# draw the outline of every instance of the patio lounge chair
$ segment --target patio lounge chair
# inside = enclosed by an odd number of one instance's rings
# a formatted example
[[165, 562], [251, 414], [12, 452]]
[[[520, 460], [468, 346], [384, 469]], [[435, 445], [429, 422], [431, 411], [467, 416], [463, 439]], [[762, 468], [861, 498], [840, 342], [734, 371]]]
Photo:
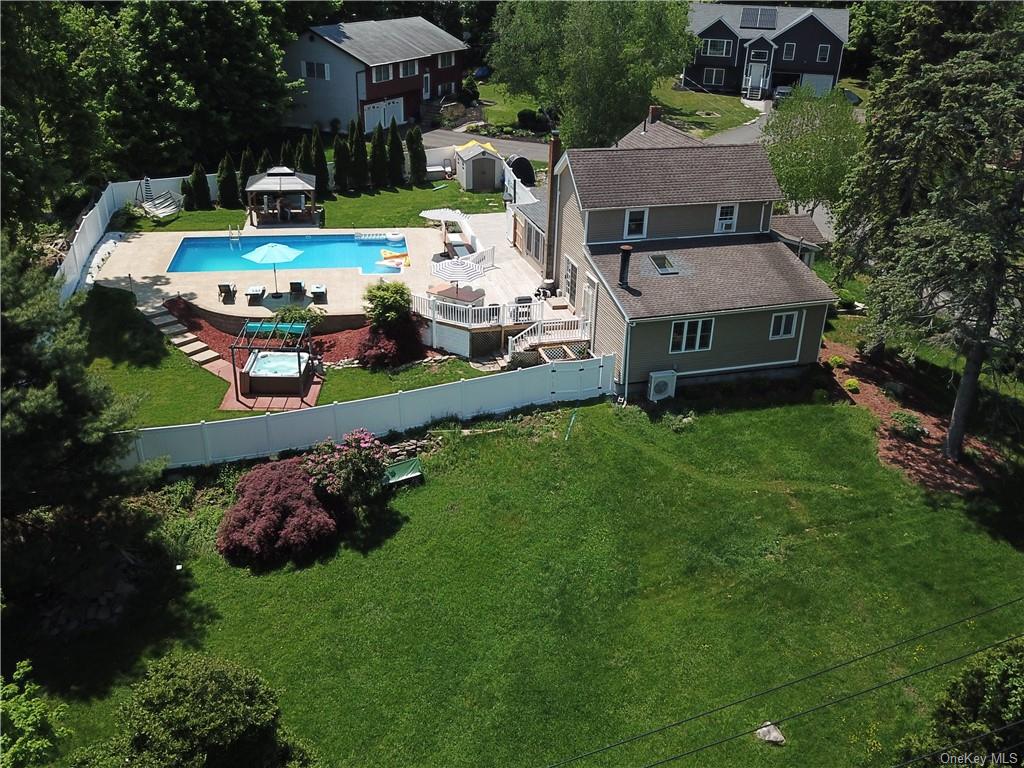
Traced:
[[229, 300], [233, 302], [238, 289], [235, 284], [221, 283], [223, 284], [218, 284], [218, 295], [222, 303], [228, 303]]
[[305, 286], [303, 281], [290, 281], [289, 287], [290, 296], [293, 298], [301, 298], [305, 296], [306, 292]]
[[249, 304], [252, 305], [261, 303], [267, 289], [265, 285], [254, 285], [247, 288], [245, 292]]
[[167, 191], [149, 201], [143, 201], [139, 203], [148, 216], [158, 218], [164, 218], [176, 215], [180, 213], [183, 207], [183, 197], [170, 191]]
[[323, 284], [313, 284], [310, 291], [313, 302], [318, 304], [321, 303], [326, 303], [327, 299], [327, 287]]

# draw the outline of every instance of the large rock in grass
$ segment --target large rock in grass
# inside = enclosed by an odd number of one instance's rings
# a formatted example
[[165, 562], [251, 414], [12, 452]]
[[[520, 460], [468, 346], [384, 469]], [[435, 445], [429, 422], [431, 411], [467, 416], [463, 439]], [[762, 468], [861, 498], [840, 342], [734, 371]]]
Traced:
[[768, 720], [756, 731], [757, 738], [767, 743], [781, 746], [785, 744], [785, 738], [779, 728]]

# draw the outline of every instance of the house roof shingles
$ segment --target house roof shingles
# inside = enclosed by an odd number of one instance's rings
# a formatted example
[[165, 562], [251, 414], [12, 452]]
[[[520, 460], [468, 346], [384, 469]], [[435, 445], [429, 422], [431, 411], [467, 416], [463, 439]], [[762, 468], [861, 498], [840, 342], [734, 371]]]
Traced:
[[783, 197], [764, 150], [759, 144], [702, 146], [636, 149], [570, 149], [566, 153], [579, 196], [581, 209], [624, 208], [671, 205], [777, 200]]
[[668, 148], [690, 146], [703, 146], [704, 142], [660, 120], [652, 123], [646, 120], [625, 135], [617, 142], [616, 147], [622, 149]]
[[548, 222], [548, 204], [546, 200], [542, 200], [531, 203], [525, 204], [517, 204], [518, 210], [522, 212], [526, 218], [530, 220], [536, 227], [546, 234]]
[[796, 241], [803, 240], [808, 243], [821, 246], [828, 241], [808, 214], [777, 215], [773, 214], [771, 218], [771, 228], [781, 235]]
[[467, 48], [464, 43], [425, 19], [419, 16], [395, 19], [347, 22], [311, 27], [312, 31], [335, 45], [342, 50], [370, 66], [380, 65], [424, 57]]
[[[638, 319], [709, 313], [741, 309], [753, 309], [796, 304], [835, 301], [836, 297], [830, 288], [808, 268], [783, 244], [764, 234], [744, 236], [713, 237], [634, 243], [626, 289], [617, 284], [620, 260], [618, 245], [589, 246], [592, 260], [629, 319]], [[678, 274], [664, 275], [658, 273], [649, 256], [664, 253], [678, 270]]]
[[752, 39], [762, 36], [770, 39], [795, 22], [812, 13], [845, 44], [849, 40], [849, 11], [845, 9], [778, 6], [776, 24], [774, 29], [741, 28], [742, 14], [744, 8], [759, 7], [757, 3], [751, 3], [747, 5], [735, 4], [707, 3], [691, 3], [689, 13], [689, 27], [691, 32], [698, 33], [720, 18], [740, 34], [741, 39]]

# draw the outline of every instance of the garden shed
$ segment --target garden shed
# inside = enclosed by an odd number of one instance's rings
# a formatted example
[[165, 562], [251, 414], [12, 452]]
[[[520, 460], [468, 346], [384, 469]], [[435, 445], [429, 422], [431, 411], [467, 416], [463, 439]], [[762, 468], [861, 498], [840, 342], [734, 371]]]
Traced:
[[503, 162], [501, 157], [490, 143], [483, 144], [474, 140], [456, 148], [456, 178], [466, 191], [495, 191], [502, 188]]

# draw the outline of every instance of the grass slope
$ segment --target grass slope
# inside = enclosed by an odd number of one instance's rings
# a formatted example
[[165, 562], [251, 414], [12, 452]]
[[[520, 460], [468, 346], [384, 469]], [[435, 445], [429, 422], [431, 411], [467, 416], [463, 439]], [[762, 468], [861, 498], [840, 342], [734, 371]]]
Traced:
[[415, 365], [397, 372], [373, 372], [360, 368], [331, 369], [326, 376], [317, 403], [321, 405], [389, 394], [486, 375], [462, 360], [453, 359], [434, 364]]
[[[739, 126], [757, 117], [759, 113], [754, 109], [744, 106], [738, 96], [719, 95], [693, 91], [679, 91], [672, 88], [674, 78], [667, 78], [656, 86], [653, 92], [654, 99], [663, 107], [663, 114], [699, 137], [704, 137]], [[710, 112], [717, 113], [718, 117], [704, 117], [696, 112]]]
[[[198, 645], [256, 669], [280, 692], [284, 723], [321, 750], [329, 765], [450, 766], [542, 765], [796, 677], [1021, 593], [1024, 554], [984, 530], [965, 501], [927, 496], [877, 461], [870, 413], [848, 406], [794, 406], [705, 415], [679, 434], [637, 410], [595, 404], [579, 408], [568, 440], [569, 409], [504, 423], [502, 432], [463, 438], [426, 461], [426, 485], [403, 491], [395, 502], [405, 524], [379, 548], [364, 554], [345, 549], [321, 565], [256, 576], [207, 555], [186, 565], [197, 586], [193, 596], [209, 618]], [[769, 748], [748, 736], [703, 754], [693, 765], [795, 766], [891, 764], [893, 743], [922, 724], [935, 695], [957, 667], [950, 667], [785, 725], [786, 749]], [[1011, 634], [1020, 618], [1005, 612], [584, 762], [585, 766], [641, 765], [941, 660]], [[123, 683], [107, 696], [70, 702], [71, 748], [108, 733]]]
[[508, 126], [518, 127], [518, 112], [525, 109], [537, 110], [537, 102], [529, 96], [511, 96], [503, 85], [494, 83], [479, 83], [480, 100], [493, 101], [494, 105], [484, 106], [484, 119], [490, 124], [501, 127]]
[[[422, 227], [426, 222], [418, 214], [425, 209], [446, 207], [457, 208], [467, 213], [487, 213], [503, 211], [500, 194], [465, 192], [456, 181], [441, 181], [429, 186], [400, 188], [356, 195], [347, 195], [323, 201], [325, 212], [325, 226], [332, 228], [373, 227]], [[245, 211], [215, 209], [210, 211], [197, 211], [183, 212], [177, 218], [155, 222], [147, 218], [135, 219], [125, 228], [129, 231], [202, 231], [225, 230], [230, 226], [241, 226], [245, 220]], [[440, 190], [434, 188], [444, 184]]]

